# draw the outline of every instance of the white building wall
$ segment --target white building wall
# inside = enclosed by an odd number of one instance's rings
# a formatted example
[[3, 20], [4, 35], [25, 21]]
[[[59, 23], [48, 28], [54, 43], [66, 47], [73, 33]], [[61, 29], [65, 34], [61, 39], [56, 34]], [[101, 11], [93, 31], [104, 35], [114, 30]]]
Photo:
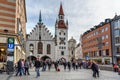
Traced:
[[[55, 59], [55, 44], [53, 39], [49, 33], [47, 29], [45, 30], [46, 27], [43, 25], [41, 27], [41, 41], [43, 45], [43, 54], [38, 54], [38, 50], [39, 36], [39, 24], [37, 24], [34, 30], [28, 39], [26, 43], [26, 48], [27, 56], [30, 56], [30, 52], [29, 47], [30, 44], [33, 44], [34, 48], [33, 56], [37, 57], [39, 55], [41, 57], [46, 55], [47, 56], [51, 58], [52, 60]], [[51, 54], [47, 54], [47, 44], [50, 44], [51, 46]]]
[[[61, 29], [57, 29], [57, 52], [56, 50], [57, 54], [56, 52], [57, 56], [57, 60], [63, 57], [64, 58], [68, 61], [68, 56], [69, 58], [68, 53], [68, 33], [67, 29]], [[64, 40], [66, 44], [65, 45], [63, 44], [60, 45], [59, 42], [60, 44], [60, 37], [63, 38], [65, 38], [65, 40]], [[66, 47], [66, 49], [61, 49], [58, 47], [64, 47], [62, 48]], [[64, 51], [64, 55], [61, 55], [61, 51]], [[66, 34], [64, 36], [61, 31], [61, 30]], [[59, 32], [61, 32], [61, 35], [59, 35]]]

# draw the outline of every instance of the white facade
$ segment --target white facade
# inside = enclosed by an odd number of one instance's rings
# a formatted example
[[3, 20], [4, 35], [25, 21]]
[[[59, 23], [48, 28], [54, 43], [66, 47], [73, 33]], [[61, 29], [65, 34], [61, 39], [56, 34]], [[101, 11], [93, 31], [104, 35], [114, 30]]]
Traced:
[[[26, 48], [27, 48], [26, 50], [28, 54], [27, 56], [32, 56], [30, 55], [37, 57], [41, 56], [39, 57], [47, 56], [51, 58], [53, 60], [57, 60], [64, 59], [68, 61], [69, 60], [68, 49], [68, 22], [65, 23], [64, 20], [64, 13], [62, 8], [62, 4], [61, 3], [58, 17], [58, 19], [55, 24], [55, 38], [53, 38], [53, 37], [49, 31], [41, 22], [42, 21], [41, 18], [41, 12], [39, 18], [39, 22], [29, 35], [28, 38], [27, 42], [26, 43]], [[48, 51], [47, 45], [50, 45], [50, 54], [47, 54], [49, 50]], [[39, 46], [37, 45], [40, 44]], [[41, 51], [42, 49], [42, 53]]]
[[75, 59], [82, 59], [82, 48], [80, 43], [78, 43], [75, 49]]
[[75, 50], [76, 44], [76, 40], [72, 37], [68, 42], [68, 48], [69, 58], [71, 59], [75, 58]]
[[59, 15], [58, 13], [58, 18], [55, 24], [55, 33], [56, 47], [56, 60], [63, 59], [67, 61], [69, 60], [68, 49], [68, 24], [67, 20], [65, 24], [64, 18], [64, 14], [62, 6], [62, 3], [60, 6]]
[[57, 54], [56, 60], [63, 58], [65, 58], [67, 61], [69, 56], [68, 55], [68, 33], [67, 29], [59, 29], [58, 27], [56, 33], [57, 31], [57, 40], [56, 53], [57, 51], [56, 56]]
[[[27, 56], [31, 56], [40, 57], [47, 56], [54, 60], [55, 58], [55, 45], [53, 37], [49, 31], [45, 26], [46, 25], [41, 24], [43, 23], [38, 23], [36, 26], [29, 35], [26, 43], [26, 50]], [[42, 43], [42, 53], [39, 53], [39, 46], [38, 48], [39, 42]], [[47, 47], [48, 43], [50, 46], [50, 54], [47, 54]]]

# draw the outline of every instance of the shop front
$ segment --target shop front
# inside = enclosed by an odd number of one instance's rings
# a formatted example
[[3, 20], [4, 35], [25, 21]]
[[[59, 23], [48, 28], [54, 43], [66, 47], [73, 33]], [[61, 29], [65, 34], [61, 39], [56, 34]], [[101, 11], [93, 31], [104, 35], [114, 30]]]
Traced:
[[3, 64], [6, 64], [7, 56], [7, 38], [5, 37], [0, 37], [0, 68], [3, 67]]

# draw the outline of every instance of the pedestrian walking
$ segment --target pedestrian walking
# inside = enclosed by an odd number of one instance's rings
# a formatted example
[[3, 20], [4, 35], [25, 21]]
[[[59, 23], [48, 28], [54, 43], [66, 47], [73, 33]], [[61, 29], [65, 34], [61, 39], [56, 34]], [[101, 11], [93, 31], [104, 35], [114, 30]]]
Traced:
[[22, 76], [22, 59], [19, 59], [18, 63], [17, 61], [17, 68], [16, 77], [19, 73], [19, 76]]
[[50, 71], [52, 63], [50, 59], [47, 63], [48, 65], [48, 70]]
[[54, 63], [55, 70], [58, 71], [58, 62], [56, 60]]
[[22, 73], [24, 76], [25, 72], [24, 61], [24, 60], [23, 58], [21, 62], [22, 64]]
[[75, 62], [73, 60], [72, 65], [72, 66], [75, 71]]
[[96, 62], [93, 61], [91, 65], [91, 68], [93, 72], [93, 77], [97, 78], [96, 77], [96, 74], [98, 78], [99, 76], [99, 68]]
[[78, 62], [76, 60], [75, 65], [76, 71], [78, 68]]
[[120, 75], [120, 66], [118, 69], [118, 75]]
[[71, 69], [71, 64], [69, 60], [67, 65], [70, 72]]
[[117, 72], [118, 68], [117, 64], [114, 64], [113, 67], [114, 68], [114, 72]]
[[47, 61], [43, 61], [42, 64], [42, 71], [46, 71], [46, 65], [47, 67], [46, 62]]
[[67, 65], [66, 61], [63, 62], [64, 70], [66, 70], [66, 67]]
[[30, 75], [29, 70], [30, 64], [29, 66], [29, 61], [27, 60], [26, 59], [24, 64], [25, 70], [25, 76], [27, 72], [28, 75]]
[[34, 65], [35, 67], [36, 74], [36, 78], [39, 77], [40, 77], [40, 71], [39, 71], [41, 63], [40, 64], [39, 58], [37, 58]]

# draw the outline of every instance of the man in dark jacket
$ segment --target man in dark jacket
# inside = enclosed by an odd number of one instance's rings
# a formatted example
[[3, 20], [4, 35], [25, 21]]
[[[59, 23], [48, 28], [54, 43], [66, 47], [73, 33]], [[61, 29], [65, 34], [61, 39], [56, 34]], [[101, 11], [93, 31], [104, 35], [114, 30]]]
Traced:
[[20, 59], [17, 64], [17, 69], [18, 67], [16, 75], [16, 77], [19, 73], [19, 76], [22, 76], [22, 59]]
[[36, 78], [40, 76], [40, 72], [39, 71], [41, 63], [40, 62], [38, 57], [35, 62], [35, 66], [34, 64], [36, 73]]
[[93, 72], [93, 77], [96, 77], [96, 73], [99, 78], [99, 68], [97, 64], [93, 61], [91, 67], [91, 68]]

